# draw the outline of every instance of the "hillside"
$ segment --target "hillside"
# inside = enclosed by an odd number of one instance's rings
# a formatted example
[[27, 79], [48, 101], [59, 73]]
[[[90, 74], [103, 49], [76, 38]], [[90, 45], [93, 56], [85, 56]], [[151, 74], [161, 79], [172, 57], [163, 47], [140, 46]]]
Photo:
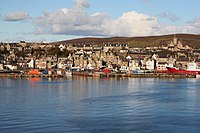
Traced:
[[[54, 44], [66, 44], [70, 43], [79, 44], [97, 44], [101, 45], [104, 43], [110, 43], [108, 42], [117, 43], [129, 43], [129, 46], [132, 47], [142, 47], [157, 46], [165, 44], [169, 44], [172, 40], [174, 36], [174, 34], [170, 34], [172, 35], [153, 36], [139, 37], [120, 37], [102, 38], [83, 38], [68, 40], [58, 42], [54, 42]], [[200, 48], [200, 35], [188, 34], [176, 34], [176, 37], [184, 44], [182, 45], [187, 45], [191, 46], [195, 48]]]

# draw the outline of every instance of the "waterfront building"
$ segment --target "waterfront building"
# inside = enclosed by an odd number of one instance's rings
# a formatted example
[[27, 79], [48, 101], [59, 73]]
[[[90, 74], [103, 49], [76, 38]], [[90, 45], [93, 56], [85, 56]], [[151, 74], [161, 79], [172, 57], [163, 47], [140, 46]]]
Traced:
[[160, 62], [156, 64], [156, 71], [161, 71], [159, 72], [165, 71], [168, 69], [165, 67], [169, 66], [167, 62]]
[[47, 61], [43, 59], [37, 59], [35, 62], [35, 68], [40, 69], [47, 69]]
[[[122, 66], [127, 67], [131, 70], [134, 70], [140, 68], [153, 70], [153, 60], [152, 55], [156, 55], [156, 69], [164, 70], [165, 64], [172, 64], [175, 66], [187, 67], [187, 63], [194, 60], [200, 58], [200, 55], [198, 49], [192, 50], [175, 36], [170, 43], [163, 41], [162, 46], [164, 47], [157, 47], [135, 48], [129, 48], [129, 43], [117, 42], [106, 42], [102, 45], [95, 43], [80, 43], [75, 44], [71, 43], [68, 44], [64, 43], [49, 44], [45, 43], [29, 43], [22, 41], [18, 43], [9, 43], [1, 44], [1, 48], [2, 54], [0, 55], [1, 63], [9, 65], [14, 65], [15, 62], [18, 66], [23, 67], [44, 69], [51, 68], [63, 68], [63, 66], [74, 66], [84, 68], [92, 67], [97, 69], [103, 66], [114, 68]], [[9, 50], [8, 54], [5, 50]], [[154, 63], [154, 70], [155, 68], [155, 61]], [[28, 65], [22, 65], [27, 64]]]
[[3, 68], [3, 64], [0, 64], [0, 70], [1, 70], [5, 69]]
[[34, 59], [31, 59], [31, 60], [27, 62], [28, 69], [29, 68], [34, 68], [35, 67], [35, 63]]
[[154, 65], [155, 61], [153, 60], [148, 60], [146, 63], [146, 69], [150, 70], [154, 70], [154, 69], [155, 63]]

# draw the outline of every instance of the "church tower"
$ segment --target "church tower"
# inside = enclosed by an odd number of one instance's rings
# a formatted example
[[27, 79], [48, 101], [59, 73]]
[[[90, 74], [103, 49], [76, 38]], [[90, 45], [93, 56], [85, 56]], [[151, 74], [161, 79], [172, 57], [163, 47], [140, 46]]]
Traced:
[[177, 46], [178, 42], [176, 35], [174, 35], [173, 42], [175, 46], [176, 44]]

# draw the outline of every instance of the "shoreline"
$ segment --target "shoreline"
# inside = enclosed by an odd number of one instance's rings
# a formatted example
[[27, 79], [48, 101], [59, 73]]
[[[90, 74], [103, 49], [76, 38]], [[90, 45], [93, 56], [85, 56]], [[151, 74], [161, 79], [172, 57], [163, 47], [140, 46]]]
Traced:
[[105, 73], [97, 72], [93, 73], [81, 72], [73, 72], [72, 75], [68, 76], [64, 75], [52, 74], [40, 74], [36, 75], [26, 74], [10, 73], [11, 74], [5, 73], [1, 73], [0, 76], [2, 78], [6, 77], [23, 78], [29, 78], [33, 77], [42, 78], [64, 78], [80, 76], [81, 77], [96, 77], [94, 78], [108, 77], [121, 78], [119, 77], [136, 78], [197, 78], [198, 76], [199, 75], [189, 74], [182, 74], [164, 73], [148, 73], [134, 74], [116, 73]]

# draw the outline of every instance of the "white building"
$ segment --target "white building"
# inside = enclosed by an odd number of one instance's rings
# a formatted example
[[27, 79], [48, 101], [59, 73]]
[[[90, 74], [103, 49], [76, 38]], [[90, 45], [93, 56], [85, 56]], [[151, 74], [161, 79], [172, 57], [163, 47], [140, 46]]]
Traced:
[[36, 60], [35, 63], [35, 67], [39, 69], [46, 69], [47, 63], [45, 60]]
[[154, 60], [150, 60], [146, 62], [146, 69], [150, 70], [154, 70]]
[[3, 70], [3, 64], [0, 64], [0, 70]]
[[62, 44], [60, 45], [59, 46], [60, 51], [63, 51], [66, 47]]
[[27, 64], [28, 68], [34, 68], [34, 60], [32, 58]]

